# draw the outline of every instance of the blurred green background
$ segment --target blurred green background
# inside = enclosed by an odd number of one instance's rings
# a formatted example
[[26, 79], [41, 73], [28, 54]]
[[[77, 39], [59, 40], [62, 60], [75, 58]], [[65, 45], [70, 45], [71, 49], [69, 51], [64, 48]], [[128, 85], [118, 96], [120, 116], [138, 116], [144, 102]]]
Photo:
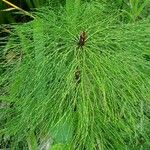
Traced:
[[[27, 11], [29, 11], [39, 7], [50, 5], [53, 7], [60, 5], [61, 5], [66, 1], [64, 0], [6, 0], [17, 6]], [[6, 24], [16, 22], [24, 22], [24, 20], [27, 20], [22, 16], [18, 15], [15, 13], [19, 11], [14, 10], [10, 10], [6, 11], [9, 7], [10, 8], [12, 7], [10, 6], [1, 0], [0, 3], [0, 24]]]

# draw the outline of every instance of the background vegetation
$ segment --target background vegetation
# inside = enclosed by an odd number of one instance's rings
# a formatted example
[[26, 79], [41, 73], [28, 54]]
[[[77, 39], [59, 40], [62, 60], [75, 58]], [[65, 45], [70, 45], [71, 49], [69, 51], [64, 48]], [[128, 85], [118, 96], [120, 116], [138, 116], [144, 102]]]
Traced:
[[[41, 1], [25, 2], [30, 7], [39, 7], [27, 12], [22, 5], [18, 5], [14, 3], [15, 13], [20, 16], [29, 16], [29, 21], [26, 17], [22, 22], [5, 25], [1, 25], [0, 52], [1, 52], [0, 85], [1, 89], [0, 98], [0, 148], [21, 149], [26, 149], [35, 150], [39, 149], [56, 150], [66, 149], [77, 150], [108, 150], [144, 150], [150, 148], [150, 130], [149, 132], [150, 118], [149, 114], [150, 106], [150, 39], [149, 0], [123, 0], [109, 1], [105, 0], [101, 1], [95, 0], [84, 1], [76, 0], [68, 0], [64, 1]], [[16, 5], [20, 7], [16, 10]]]

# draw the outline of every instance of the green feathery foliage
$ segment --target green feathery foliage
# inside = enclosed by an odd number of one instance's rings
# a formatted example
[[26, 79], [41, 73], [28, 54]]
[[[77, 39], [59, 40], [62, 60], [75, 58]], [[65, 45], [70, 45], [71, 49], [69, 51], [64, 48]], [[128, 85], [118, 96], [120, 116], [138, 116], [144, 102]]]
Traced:
[[150, 147], [150, 133], [148, 129], [149, 124], [149, 117], [147, 112], [150, 105], [150, 73], [150, 62], [143, 57], [150, 54], [150, 27], [149, 20], [143, 20], [131, 23], [124, 23], [119, 20], [121, 14], [114, 10], [108, 13], [108, 8], [105, 3], [96, 1], [83, 3], [79, 0], [66, 0], [66, 6], [62, 7], [56, 12], [48, 8], [39, 9], [35, 14], [36, 19], [26, 24], [14, 25], [11, 36], [4, 49], [6, 54], [12, 52], [15, 54], [13, 64], [7, 61], [7, 65], [9, 65], [9, 71], [5, 71], [1, 80], [1, 85], [5, 85], [7, 93], [0, 97], [3, 106], [0, 110], [0, 118], [1, 122], [0, 134], [10, 141], [9, 145], [13, 149], [29, 149], [37, 149], [40, 139], [47, 139], [52, 138], [54, 147], [51, 149], [92, 150], [107, 150], [140, 149]]

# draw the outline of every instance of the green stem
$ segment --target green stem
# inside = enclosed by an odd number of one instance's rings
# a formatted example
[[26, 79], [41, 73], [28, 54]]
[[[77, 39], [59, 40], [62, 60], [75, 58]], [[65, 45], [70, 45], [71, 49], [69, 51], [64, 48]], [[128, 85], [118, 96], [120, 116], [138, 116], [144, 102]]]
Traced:
[[38, 150], [38, 145], [37, 141], [36, 136], [33, 131], [31, 131], [28, 133], [27, 140], [29, 150]]

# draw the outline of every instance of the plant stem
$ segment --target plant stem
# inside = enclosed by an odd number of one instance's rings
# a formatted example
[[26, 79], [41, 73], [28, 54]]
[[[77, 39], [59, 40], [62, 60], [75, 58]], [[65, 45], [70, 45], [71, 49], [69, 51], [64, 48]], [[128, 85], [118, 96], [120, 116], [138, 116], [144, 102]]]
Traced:
[[19, 7], [6, 0], [2, 0], [2, 1], [16, 9], [23, 12], [24, 14], [29, 16], [35, 19], [35, 17], [33, 15]]
[[27, 140], [29, 150], [37, 150], [38, 148], [38, 144], [36, 138], [36, 137], [33, 131], [31, 131], [28, 133]]

